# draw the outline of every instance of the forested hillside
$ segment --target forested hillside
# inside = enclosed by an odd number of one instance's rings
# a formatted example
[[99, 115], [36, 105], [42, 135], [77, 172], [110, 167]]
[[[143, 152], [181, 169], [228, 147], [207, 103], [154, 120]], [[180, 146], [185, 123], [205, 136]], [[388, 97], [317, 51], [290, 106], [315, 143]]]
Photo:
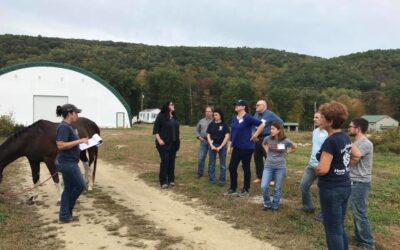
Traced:
[[176, 102], [178, 115], [183, 123], [193, 123], [199, 118], [202, 107], [208, 104], [220, 107], [226, 110], [229, 116], [232, 112], [232, 102], [239, 98], [247, 99], [252, 105], [260, 98], [266, 98], [271, 109], [280, 115], [287, 121], [300, 122], [302, 129], [310, 128], [315, 104], [335, 99], [348, 105], [351, 116], [366, 114], [388, 114], [400, 120], [400, 102], [398, 97], [400, 93], [400, 50], [371, 51], [330, 59], [326, 59], [270, 49], [207, 47], [167, 47], [107, 41], [95, 41], [8, 35], [0, 35], [0, 67], [26, 62], [41, 61], [50, 61], [75, 65], [92, 72], [107, 81], [123, 95], [136, 115], [140, 109], [142, 94], [144, 108], [153, 108], [170, 99]]

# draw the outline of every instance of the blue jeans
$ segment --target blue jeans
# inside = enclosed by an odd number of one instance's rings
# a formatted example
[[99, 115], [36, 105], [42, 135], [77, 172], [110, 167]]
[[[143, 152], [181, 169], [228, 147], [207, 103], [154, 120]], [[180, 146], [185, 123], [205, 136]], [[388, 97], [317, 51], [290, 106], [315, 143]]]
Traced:
[[351, 189], [351, 194], [350, 198], [353, 214], [354, 216], [355, 234], [356, 239], [362, 244], [368, 247], [373, 248], [375, 244], [372, 235], [371, 229], [367, 215], [368, 198], [368, 194], [371, 188], [371, 182], [353, 182]]
[[[264, 207], [275, 209], [278, 209], [281, 196], [281, 188], [283, 183], [283, 179], [286, 174], [286, 167], [273, 168], [271, 167], [265, 167], [262, 175], [261, 186], [264, 202]], [[271, 202], [269, 190], [269, 184], [273, 179], [275, 183], [275, 186], [273, 198], [272, 202]]]
[[72, 219], [72, 212], [78, 198], [85, 188], [85, 182], [82, 174], [77, 163], [59, 163], [57, 166], [58, 171], [62, 173], [64, 184], [64, 189], [61, 196], [60, 210], [59, 215], [59, 219], [63, 221], [68, 221]]
[[199, 176], [203, 176], [204, 174], [205, 158], [206, 160], [207, 154], [210, 150], [210, 147], [207, 140], [203, 140], [205, 141], [200, 141], [199, 151], [198, 156], [198, 166], [197, 175]]
[[331, 187], [319, 188], [320, 201], [321, 209], [325, 231], [327, 245], [329, 250], [348, 250], [348, 239], [344, 227], [344, 223], [348, 200], [350, 196], [351, 190], [351, 186], [347, 187]]
[[313, 210], [314, 208], [310, 191], [310, 188], [313, 183], [316, 179], [317, 177], [314, 171], [314, 168], [309, 165], [308, 164], [304, 171], [303, 177], [302, 177], [300, 185], [302, 197], [302, 204], [304, 209], [307, 210]]
[[215, 181], [215, 165], [217, 153], [219, 155], [220, 165], [220, 172], [219, 181], [220, 185], [225, 183], [226, 169], [226, 159], [227, 151], [227, 147], [225, 144], [225, 146], [221, 148], [219, 152], [214, 151], [210, 149], [209, 160], [209, 165], [208, 169], [209, 177], [210, 182], [214, 183]]

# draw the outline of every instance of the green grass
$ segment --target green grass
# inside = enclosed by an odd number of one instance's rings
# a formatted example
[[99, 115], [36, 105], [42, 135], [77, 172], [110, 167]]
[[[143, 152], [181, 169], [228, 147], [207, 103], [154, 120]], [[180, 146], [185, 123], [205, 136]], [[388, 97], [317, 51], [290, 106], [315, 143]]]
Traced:
[[[253, 203], [246, 199], [224, 197], [222, 193], [228, 188], [229, 174], [227, 170], [227, 183], [225, 187], [209, 184], [207, 177], [196, 179], [198, 141], [194, 137], [194, 128], [182, 126], [181, 130], [182, 140], [182, 147], [177, 156], [176, 169], [176, 180], [178, 184], [174, 191], [185, 195], [189, 200], [194, 198], [210, 208], [211, 214], [215, 214], [218, 218], [231, 223], [236, 228], [250, 230], [255, 237], [265, 240], [285, 249], [322, 249], [326, 247], [323, 225], [313, 219], [313, 215], [308, 215], [297, 212], [295, 208], [300, 206], [301, 197], [299, 185], [305, 166], [309, 159], [311, 148], [309, 144], [311, 140], [311, 133], [288, 133], [288, 137], [294, 141], [301, 144], [296, 152], [288, 157], [288, 164], [287, 175], [282, 192], [282, 206], [278, 214], [267, 213], [261, 210], [262, 205]], [[399, 245], [400, 211], [399, 203], [400, 199], [400, 174], [398, 170], [400, 166], [400, 156], [395, 154], [384, 154], [376, 153], [374, 159], [373, 184], [369, 202], [369, 215], [375, 238], [378, 243], [378, 249], [394, 249]], [[150, 185], [158, 186], [158, 168], [159, 160], [158, 155], [153, 155], [147, 159], [153, 163], [154, 168], [143, 172], [142, 176]], [[354, 229], [351, 208], [347, 209], [346, 226], [351, 246], [355, 247], [355, 243], [352, 239]], [[252, 183], [251, 190], [251, 197], [261, 196], [260, 186]], [[319, 210], [318, 188], [313, 184], [312, 191], [314, 203]], [[239, 189], [243, 178], [241, 169], [239, 166]], [[154, 145], [150, 145], [147, 151], [155, 150]], [[254, 176], [254, 165], [252, 161], [252, 172]], [[147, 125], [149, 134], [152, 128]], [[142, 128], [141, 132], [146, 132]], [[217, 167], [217, 177], [219, 172]]]

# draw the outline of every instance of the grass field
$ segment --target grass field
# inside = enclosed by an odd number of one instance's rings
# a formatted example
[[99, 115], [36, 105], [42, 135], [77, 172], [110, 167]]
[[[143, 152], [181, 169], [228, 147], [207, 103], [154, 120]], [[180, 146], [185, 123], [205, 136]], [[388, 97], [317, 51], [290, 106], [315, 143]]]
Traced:
[[[55, 227], [50, 225], [42, 220], [42, 218], [38, 215], [36, 206], [28, 205], [23, 201], [26, 197], [19, 196], [13, 197], [6, 197], [0, 196], [0, 249], [5, 250], [41, 249], [62, 249], [65, 243], [56, 238]], [[9, 192], [13, 187], [16, 190], [23, 190], [21, 183], [23, 183], [17, 171], [19, 162], [15, 162], [7, 171], [7, 173], [1, 185], [1, 191]]]
[[[194, 135], [194, 127], [181, 126], [181, 148], [177, 155], [176, 174], [177, 186], [170, 191], [183, 194], [186, 200], [197, 200], [197, 205], [207, 213], [215, 215], [219, 219], [230, 222], [236, 228], [248, 230], [256, 237], [272, 243], [284, 249], [325, 249], [325, 238], [322, 224], [314, 219], [312, 215], [306, 215], [295, 210], [301, 203], [299, 184], [305, 166], [309, 158], [311, 133], [289, 133], [287, 137], [300, 144], [296, 152], [288, 156], [288, 170], [282, 193], [282, 205], [280, 211], [276, 213], [262, 211], [262, 206], [259, 199], [261, 195], [259, 184], [252, 183], [251, 190], [251, 197], [247, 199], [222, 196], [224, 191], [228, 188], [228, 184], [223, 187], [209, 184], [207, 177], [198, 179], [196, 175], [198, 142]], [[378, 249], [397, 249], [400, 244], [400, 209], [399, 205], [400, 197], [400, 155], [390, 154], [375, 154], [373, 176], [373, 186], [370, 194], [369, 215]], [[99, 158], [116, 165], [122, 165], [127, 169], [139, 172], [141, 177], [151, 186], [159, 187], [158, 179], [159, 157], [154, 145], [154, 137], [151, 133], [152, 125], [135, 125], [133, 129], [102, 129], [102, 136], [105, 142], [100, 148]], [[26, 212], [26, 208], [19, 205], [0, 201], [0, 231], [4, 232], [9, 230], [13, 222], [12, 217], [21, 216], [28, 221], [30, 211]], [[351, 210], [349, 207], [346, 219], [346, 228], [350, 240], [351, 248], [355, 248]], [[36, 223], [27, 225], [27, 237], [32, 237]], [[312, 190], [314, 201], [318, 208], [317, 187], [313, 185]], [[242, 185], [242, 172], [239, 167], [239, 189]], [[227, 184], [229, 181], [229, 174], [227, 170]], [[254, 165], [252, 161], [252, 173], [254, 173]], [[25, 211], [23, 215], [19, 215], [21, 210]], [[10, 239], [13, 234], [7, 234]], [[41, 223], [36, 217], [36, 222]]]
[[[262, 212], [262, 204], [256, 202], [261, 195], [259, 184], [252, 184], [250, 199], [224, 197], [222, 194], [229, 186], [221, 187], [209, 184], [206, 176], [198, 180], [196, 175], [198, 142], [195, 138], [193, 127], [181, 126], [181, 148], [177, 155], [176, 174], [177, 187], [173, 191], [184, 195], [189, 199], [198, 199], [200, 204], [206, 206], [205, 211], [216, 216], [222, 220], [231, 222], [235, 227], [250, 230], [255, 237], [265, 240], [285, 249], [321, 249], [325, 248], [324, 230], [322, 224], [313, 219], [313, 215], [306, 215], [295, 210], [300, 204], [301, 199], [299, 185], [303, 170], [309, 158], [310, 150], [311, 133], [289, 133], [288, 137], [300, 144], [298, 150], [288, 157], [288, 171], [283, 188], [281, 210], [277, 213]], [[377, 243], [378, 249], [394, 249], [400, 245], [400, 211], [399, 207], [400, 195], [400, 174], [398, 170], [400, 166], [400, 156], [393, 154], [376, 154], [374, 159], [373, 186], [370, 195], [369, 215]], [[151, 133], [152, 125], [137, 125], [131, 130], [103, 130], [104, 144], [101, 148], [101, 158], [118, 165], [122, 165], [140, 172], [142, 177], [151, 185], [158, 186], [158, 179], [159, 157], [154, 145], [154, 138]], [[346, 219], [346, 227], [353, 248], [355, 246], [352, 221], [351, 208], [349, 208]], [[318, 206], [317, 188], [314, 184], [312, 188], [314, 203]], [[239, 167], [239, 189], [243, 178]], [[227, 171], [227, 183], [229, 183], [229, 175]], [[252, 171], [254, 174], [254, 166], [252, 162]]]

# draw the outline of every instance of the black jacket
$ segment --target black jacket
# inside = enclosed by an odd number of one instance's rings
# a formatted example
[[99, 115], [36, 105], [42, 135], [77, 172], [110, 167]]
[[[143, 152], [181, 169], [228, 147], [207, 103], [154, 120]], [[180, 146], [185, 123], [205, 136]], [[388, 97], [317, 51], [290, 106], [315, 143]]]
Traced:
[[154, 135], [158, 133], [161, 139], [165, 142], [164, 146], [159, 145], [158, 141], [156, 139], [156, 146], [159, 147], [164, 147], [168, 150], [172, 145], [176, 147], [176, 151], [178, 151], [180, 146], [180, 141], [179, 124], [178, 120], [174, 118], [170, 118], [169, 114], [165, 114], [159, 113], [155, 121], [153, 129], [153, 133]]

